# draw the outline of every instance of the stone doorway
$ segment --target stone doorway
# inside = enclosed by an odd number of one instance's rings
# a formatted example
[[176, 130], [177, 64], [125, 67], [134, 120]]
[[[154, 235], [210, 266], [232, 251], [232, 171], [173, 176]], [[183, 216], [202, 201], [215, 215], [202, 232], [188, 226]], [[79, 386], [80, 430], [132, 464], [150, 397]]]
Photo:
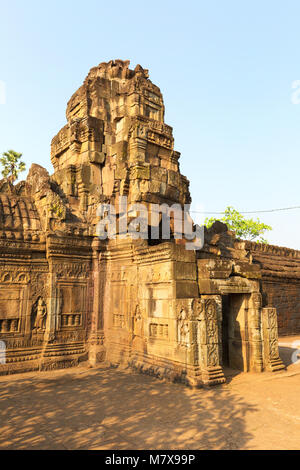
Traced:
[[248, 305], [249, 295], [241, 294], [230, 294], [222, 296], [222, 361], [223, 367], [245, 372], [249, 371], [250, 356], [248, 330]]

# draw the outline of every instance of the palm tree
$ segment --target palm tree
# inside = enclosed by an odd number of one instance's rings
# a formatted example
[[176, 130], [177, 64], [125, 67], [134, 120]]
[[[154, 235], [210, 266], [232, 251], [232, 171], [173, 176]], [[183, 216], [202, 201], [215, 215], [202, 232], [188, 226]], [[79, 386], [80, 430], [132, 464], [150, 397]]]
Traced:
[[0, 162], [3, 167], [2, 174], [3, 177], [6, 178], [13, 183], [18, 177], [19, 173], [23, 172], [27, 168], [24, 162], [20, 161], [21, 157], [22, 157], [22, 153], [15, 152], [14, 150], [9, 150], [6, 152], [4, 152], [0, 158]]

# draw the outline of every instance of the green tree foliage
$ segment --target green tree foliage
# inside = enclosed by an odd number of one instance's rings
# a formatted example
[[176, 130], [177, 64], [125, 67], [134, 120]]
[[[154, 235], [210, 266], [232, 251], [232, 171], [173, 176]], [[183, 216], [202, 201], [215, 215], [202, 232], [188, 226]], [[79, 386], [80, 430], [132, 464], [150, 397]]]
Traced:
[[18, 177], [19, 173], [25, 171], [26, 167], [25, 162], [21, 161], [22, 153], [15, 152], [14, 150], [9, 150], [6, 152], [4, 152], [0, 158], [0, 162], [3, 168], [2, 171], [2, 176], [9, 180], [13, 183]]
[[240, 213], [231, 206], [228, 206], [225, 210], [223, 218], [206, 218], [204, 223], [209, 229], [217, 219], [218, 220], [226, 224], [229, 230], [235, 231], [237, 239], [243, 239], [260, 242], [261, 243], [269, 243], [261, 236], [267, 231], [272, 230], [272, 227], [263, 223], [258, 219], [254, 220], [252, 219], [247, 219]]

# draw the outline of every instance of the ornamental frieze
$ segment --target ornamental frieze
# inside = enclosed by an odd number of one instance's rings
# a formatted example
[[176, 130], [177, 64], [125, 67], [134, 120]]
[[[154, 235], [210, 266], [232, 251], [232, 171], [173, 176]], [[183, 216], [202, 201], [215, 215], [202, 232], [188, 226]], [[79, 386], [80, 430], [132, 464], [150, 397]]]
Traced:
[[87, 264], [73, 263], [62, 263], [58, 264], [54, 264], [53, 266], [53, 270], [55, 273], [58, 279], [65, 278], [86, 279], [89, 277], [90, 269], [89, 271], [89, 266]]

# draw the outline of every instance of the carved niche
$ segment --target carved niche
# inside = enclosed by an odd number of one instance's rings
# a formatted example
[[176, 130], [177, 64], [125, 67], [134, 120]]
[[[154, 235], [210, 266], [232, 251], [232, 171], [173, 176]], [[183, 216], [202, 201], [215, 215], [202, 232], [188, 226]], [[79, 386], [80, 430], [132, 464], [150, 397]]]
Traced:
[[57, 293], [57, 313], [60, 317], [60, 325], [62, 329], [68, 328], [79, 328], [83, 326], [85, 320], [87, 308], [86, 289], [86, 284], [78, 281], [70, 283], [62, 283], [58, 286]]
[[24, 273], [14, 272], [4, 272], [0, 274], [0, 333], [4, 335], [8, 333], [19, 333], [21, 326], [21, 315], [23, 303], [23, 298], [24, 284], [28, 278], [26, 278]]

